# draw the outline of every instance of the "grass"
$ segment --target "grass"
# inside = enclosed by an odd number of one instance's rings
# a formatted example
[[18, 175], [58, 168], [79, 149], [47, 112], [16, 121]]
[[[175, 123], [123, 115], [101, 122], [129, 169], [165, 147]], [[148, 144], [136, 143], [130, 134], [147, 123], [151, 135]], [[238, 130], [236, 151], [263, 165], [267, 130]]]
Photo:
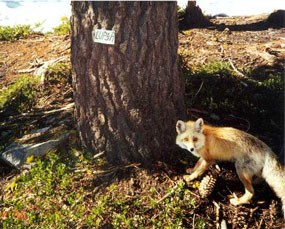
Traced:
[[21, 75], [14, 83], [10, 85], [6, 88], [0, 90], [0, 112], [3, 114], [16, 114], [20, 113], [25, 112], [32, 108], [36, 101], [36, 89], [39, 83], [39, 78], [34, 76], [28, 75]]
[[178, 182], [176, 186], [165, 191], [170, 195], [161, 201], [157, 201], [157, 192], [154, 187], [147, 191], [131, 197], [125, 193], [122, 193], [120, 182], [117, 182], [102, 186], [94, 178], [94, 173], [102, 167], [102, 160], [93, 160], [91, 154], [73, 150], [68, 151], [70, 152], [62, 153], [51, 152], [44, 160], [36, 159], [32, 168], [28, 173], [19, 175], [11, 181], [6, 187], [4, 193], [4, 197], [0, 203], [2, 214], [2, 222], [0, 219], [0, 225], [4, 228], [73, 228], [77, 227], [84, 228], [124, 228], [182, 228], [186, 225], [196, 224], [196, 228], [206, 228], [205, 224], [201, 218], [192, 219], [195, 203], [188, 189], [184, 188], [183, 182]]

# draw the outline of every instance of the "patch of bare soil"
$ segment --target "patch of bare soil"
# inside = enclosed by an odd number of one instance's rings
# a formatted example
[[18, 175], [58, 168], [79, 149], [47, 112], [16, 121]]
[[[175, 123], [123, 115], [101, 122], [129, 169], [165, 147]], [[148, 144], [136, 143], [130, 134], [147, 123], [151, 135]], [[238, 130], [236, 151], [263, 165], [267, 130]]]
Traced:
[[[268, 68], [281, 69], [284, 67], [285, 53], [285, 29], [271, 29], [255, 31], [245, 31], [231, 30], [230, 25], [228, 26], [224, 24], [222, 32], [216, 29], [192, 29], [179, 34], [179, 39], [180, 43], [179, 50], [187, 59], [187, 61], [191, 67], [195, 68], [213, 61], [229, 61], [241, 72], [246, 73], [250, 70], [256, 69], [263, 66], [268, 66]], [[215, 23], [232, 23], [236, 19], [230, 18], [232, 19], [215, 19]]]
[[43, 62], [60, 57], [65, 56], [69, 58], [70, 48], [70, 43], [69, 36], [49, 36], [33, 35], [26, 39], [21, 39], [17, 41], [13, 41], [9, 42], [5, 41], [0, 41], [0, 88], [5, 87], [10, 84], [20, 75], [27, 73], [32, 73], [32, 69], [35, 69], [40, 66]]

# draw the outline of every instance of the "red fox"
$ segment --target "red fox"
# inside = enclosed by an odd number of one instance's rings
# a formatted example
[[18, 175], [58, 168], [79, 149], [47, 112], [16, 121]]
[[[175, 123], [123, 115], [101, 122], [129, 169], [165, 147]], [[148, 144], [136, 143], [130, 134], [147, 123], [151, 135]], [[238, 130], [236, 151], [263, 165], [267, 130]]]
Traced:
[[235, 194], [234, 197], [230, 199], [230, 203], [234, 205], [239, 205], [249, 203], [254, 194], [254, 190], [252, 184], [252, 180], [253, 176], [262, 176], [265, 180], [275, 192], [280, 199], [281, 197], [283, 212], [285, 212], [285, 168], [280, 164], [278, 162], [275, 155], [269, 147], [264, 142], [249, 134], [240, 130], [228, 127], [213, 127], [208, 125], [204, 125], [203, 119], [199, 118], [195, 122], [191, 121], [185, 122], [178, 120], [176, 126], [177, 135], [176, 140], [176, 144], [182, 148], [187, 150], [197, 157], [200, 158], [194, 167], [191, 171], [191, 174], [183, 176], [184, 180], [188, 182], [203, 174], [209, 167], [217, 161], [231, 161], [235, 162], [236, 171], [245, 188], [245, 194], [238, 199]]

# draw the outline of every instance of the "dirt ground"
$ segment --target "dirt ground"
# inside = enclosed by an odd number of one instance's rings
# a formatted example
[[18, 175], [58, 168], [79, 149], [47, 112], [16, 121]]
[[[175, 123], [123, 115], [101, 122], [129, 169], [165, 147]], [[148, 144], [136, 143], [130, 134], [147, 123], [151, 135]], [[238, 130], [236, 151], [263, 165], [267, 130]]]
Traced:
[[285, 57], [285, 28], [277, 29], [267, 28], [269, 29], [259, 29], [253, 26], [260, 20], [264, 19], [264, 15], [249, 17], [219, 18], [217, 19], [212, 19], [212, 21], [216, 26], [204, 29], [192, 29], [179, 34], [179, 39], [180, 43], [179, 50], [189, 53], [187, 61], [194, 68], [213, 61], [231, 61], [237, 69], [242, 72], [245, 72], [250, 69], [255, 69], [259, 67], [266, 66], [270, 67], [276, 70], [276, 68], [283, 69]]
[[[187, 61], [193, 69], [212, 61], [229, 61], [242, 75], [252, 69], [265, 68], [269, 71], [284, 69], [285, 49], [285, 29], [255, 29], [243, 30], [243, 24], [255, 24], [261, 17], [242, 17], [238, 18], [223, 18], [213, 19], [212, 22], [220, 26], [210, 28], [192, 29], [179, 33], [179, 52], [184, 52]], [[261, 184], [256, 185], [256, 195], [251, 204], [236, 208], [229, 204], [228, 197], [233, 192], [240, 196], [244, 190], [232, 166], [226, 163], [220, 165], [222, 171], [217, 179], [214, 189], [210, 196], [204, 199], [199, 197], [199, 191], [195, 188], [188, 187], [197, 197], [197, 207], [194, 213], [206, 219], [209, 228], [215, 228], [215, 222], [217, 218], [226, 220], [232, 228], [280, 228], [285, 227], [282, 220], [280, 202], [268, 186]], [[39, 66], [43, 62], [63, 56], [70, 57], [70, 41], [68, 36], [34, 36], [27, 39], [10, 42], [0, 42], [0, 89], [4, 88], [15, 81], [21, 74]], [[180, 179], [186, 166], [180, 163], [173, 165], [157, 164], [157, 169], [149, 173], [145, 170], [136, 166], [128, 179], [116, 179], [121, 194], [138, 195], [153, 187], [159, 192], [163, 193], [169, 187], [173, 186], [176, 180]], [[70, 84], [68, 87], [58, 88], [46, 97], [45, 102], [46, 106], [40, 108], [46, 110], [51, 106], [61, 107], [72, 101], [72, 94]], [[216, 202], [220, 208], [220, 213], [217, 217]], [[213, 167], [208, 174], [212, 174]], [[61, 95], [69, 93], [66, 97]]]
[[29, 73], [33, 73], [33, 69], [40, 66], [43, 62], [58, 58], [64, 56], [69, 58], [70, 48], [70, 43], [69, 36], [53, 36], [33, 35], [26, 39], [21, 39], [17, 41], [8, 42], [6, 41], [0, 41], [0, 89], [6, 87], [17, 79], [20, 75]]

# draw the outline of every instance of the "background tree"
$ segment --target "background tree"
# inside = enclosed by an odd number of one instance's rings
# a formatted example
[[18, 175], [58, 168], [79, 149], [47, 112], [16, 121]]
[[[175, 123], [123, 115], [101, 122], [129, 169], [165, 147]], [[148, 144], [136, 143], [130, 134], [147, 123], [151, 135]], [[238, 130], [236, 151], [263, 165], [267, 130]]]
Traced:
[[[145, 162], [151, 159], [161, 159], [171, 151], [175, 144], [175, 123], [177, 119], [184, 115], [184, 86], [179, 76], [177, 64], [178, 33], [176, 13], [177, 9], [176, 2], [72, 2], [72, 16], [71, 59], [73, 67], [73, 81], [76, 109], [75, 114], [80, 135], [83, 145], [94, 153], [104, 152], [111, 163], [124, 163], [132, 161], [140, 161]], [[110, 45], [94, 43], [92, 39], [92, 32], [93, 28], [115, 30], [115, 45]]]
[[185, 14], [181, 13], [179, 23], [179, 28], [182, 30], [186, 30], [192, 28], [202, 28], [207, 27], [212, 25], [212, 24], [208, 18], [203, 14], [201, 9], [200, 8], [196, 3], [196, 1], [188, 1], [186, 9], [185, 10]]

